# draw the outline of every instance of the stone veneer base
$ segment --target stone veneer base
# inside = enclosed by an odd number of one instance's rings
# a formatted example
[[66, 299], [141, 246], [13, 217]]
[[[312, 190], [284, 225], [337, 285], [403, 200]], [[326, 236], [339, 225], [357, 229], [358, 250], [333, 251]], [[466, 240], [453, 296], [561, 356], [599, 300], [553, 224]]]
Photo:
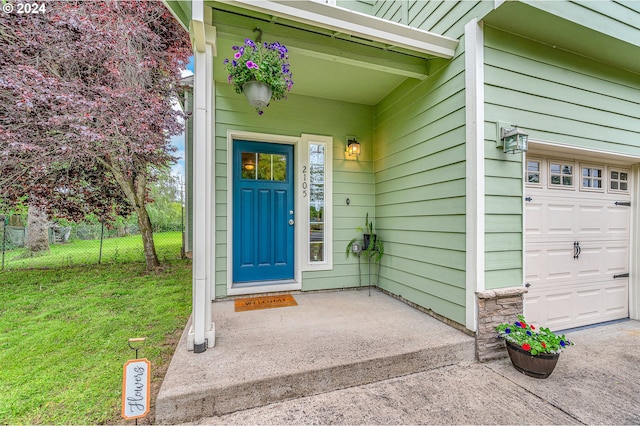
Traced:
[[498, 337], [495, 327], [500, 324], [514, 321], [518, 314], [523, 313], [523, 296], [528, 290], [523, 287], [511, 287], [477, 292], [478, 316], [478, 329], [476, 335], [476, 358], [481, 362], [501, 358], [508, 356], [505, 344], [503, 339]]

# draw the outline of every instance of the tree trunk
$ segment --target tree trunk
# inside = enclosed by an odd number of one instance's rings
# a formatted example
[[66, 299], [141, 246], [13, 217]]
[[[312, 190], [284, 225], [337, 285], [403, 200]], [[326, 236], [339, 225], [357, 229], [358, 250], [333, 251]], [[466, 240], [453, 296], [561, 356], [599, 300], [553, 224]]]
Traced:
[[29, 250], [30, 254], [47, 253], [49, 252], [48, 222], [46, 213], [37, 207], [29, 206], [28, 211], [27, 230], [28, 234], [25, 246]]
[[112, 172], [115, 179], [123, 191], [127, 199], [132, 206], [138, 217], [138, 223], [142, 237], [146, 264], [146, 270], [151, 271], [159, 267], [160, 265], [156, 252], [153, 237], [153, 231], [151, 222], [146, 207], [146, 191], [147, 179], [143, 173], [134, 176], [130, 176], [125, 173], [117, 162], [102, 162]]
[[153, 231], [151, 222], [146, 208], [144, 207], [136, 207], [135, 211], [136, 211], [138, 218], [138, 223], [143, 241], [146, 269], [150, 271], [159, 267], [160, 265], [156, 252], [153, 237]]

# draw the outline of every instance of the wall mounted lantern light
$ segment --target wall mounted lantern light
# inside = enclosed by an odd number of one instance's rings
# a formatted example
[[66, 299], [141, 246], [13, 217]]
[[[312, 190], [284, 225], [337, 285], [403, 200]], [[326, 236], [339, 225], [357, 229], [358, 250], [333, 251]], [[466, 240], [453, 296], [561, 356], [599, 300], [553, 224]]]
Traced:
[[514, 154], [524, 152], [526, 152], [528, 148], [528, 135], [519, 129], [517, 125], [512, 128], [508, 128], [500, 127], [500, 142], [502, 146], [504, 153], [510, 153]]
[[358, 157], [361, 153], [361, 146], [359, 142], [357, 141], [355, 137], [348, 139], [346, 154], [347, 158], [351, 158], [354, 159]]

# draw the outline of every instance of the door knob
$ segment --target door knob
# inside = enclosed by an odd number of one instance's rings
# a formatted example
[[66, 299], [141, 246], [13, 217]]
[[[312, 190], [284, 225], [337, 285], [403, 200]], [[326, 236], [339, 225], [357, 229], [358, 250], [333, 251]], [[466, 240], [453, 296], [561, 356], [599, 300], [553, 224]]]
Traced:
[[290, 225], [294, 225], [294, 221], [293, 219], [289, 219], [288, 224]]

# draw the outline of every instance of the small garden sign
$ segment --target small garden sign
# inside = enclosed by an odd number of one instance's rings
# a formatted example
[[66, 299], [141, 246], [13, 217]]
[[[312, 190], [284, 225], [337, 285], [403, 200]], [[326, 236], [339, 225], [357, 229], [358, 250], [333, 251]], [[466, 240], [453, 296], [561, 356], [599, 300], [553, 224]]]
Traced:
[[150, 407], [150, 362], [145, 358], [126, 361], [124, 366], [123, 377], [122, 417], [126, 419], [135, 419], [143, 417], [149, 413]]

